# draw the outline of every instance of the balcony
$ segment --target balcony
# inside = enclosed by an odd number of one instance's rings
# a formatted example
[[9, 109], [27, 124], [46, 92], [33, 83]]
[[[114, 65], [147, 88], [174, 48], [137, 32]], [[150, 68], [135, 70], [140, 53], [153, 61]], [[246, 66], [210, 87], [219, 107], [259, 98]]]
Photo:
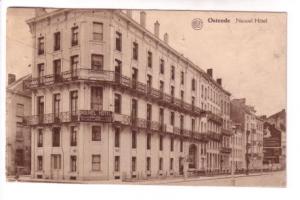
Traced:
[[216, 123], [220, 125], [221, 125], [223, 121], [222, 117], [219, 116], [211, 112], [212, 111], [207, 111], [207, 119]]
[[[51, 87], [58, 85], [64, 85], [73, 83], [79, 81], [83, 81], [92, 83], [96, 83], [106, 85], [110, 85], [116, 89], [126, 90], [132, 93], [132, 95], [136, 95], [143, 96], [154, 101], [163, 106], [166, 106], [180, 111], [189, 114], [197, 116], [201, 116], [205, 111], [191, 104], [185, 102], [180, 99], [174, 97], [160, 91], [136, 80], [133, 80], [127, 77], [113, 71], [98, 70], [86, 69], [75, 69], [77, 70], [66, 71], [59, 74], [52, 74], [26, 80], [24, 83], [24, 88], [35, 90], [40, 88]], [[218, 121], [218, 116], [214, 117], [213, 113], [210, 118]], [[222, 117], [220, 122], [222, 124]]]
[[208, 138], [211, 140], [220, 142], [222, 138], [222, 135], [213, 131], [208, 131]]
[[35, 115], [26, 117], [27, 126], [28, 125], [32, 126], [41, 125], [48, 125], [60, 123], [81, 122], [98, 122], [107, 123], [112, 122], [112, 112], [108, 111], [104, 111], [84, 110], [80, 110], [76, 112], [68, 112], [52, 113], [40, 115]]
[[221, 147], [220, 152], [220, 153], [229, 154], [231, 153], [232, 149], [229, 147]]
[[227, 136], [231, 136], [232, 134], [231, 130], [223, 128], [221, 130], [222, 135]]

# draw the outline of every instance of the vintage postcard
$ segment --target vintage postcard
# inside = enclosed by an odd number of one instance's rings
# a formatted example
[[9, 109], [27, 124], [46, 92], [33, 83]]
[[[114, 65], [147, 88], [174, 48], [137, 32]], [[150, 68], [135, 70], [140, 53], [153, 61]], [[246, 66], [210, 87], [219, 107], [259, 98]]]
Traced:
[[6, 177], [8, 181], [53, 183], [142, 184], [209, 186], [223, 186], [286, 187], [286, 82], [287, 14], [282, 12], [255, 12], [148, 10], [21, 8], [13, 7], [7, 9], [6, 66], [7, 73], [6, 100]]

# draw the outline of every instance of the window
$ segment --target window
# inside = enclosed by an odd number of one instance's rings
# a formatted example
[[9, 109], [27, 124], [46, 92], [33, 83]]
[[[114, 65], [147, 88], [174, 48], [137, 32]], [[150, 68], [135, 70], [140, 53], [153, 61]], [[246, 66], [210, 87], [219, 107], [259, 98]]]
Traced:
[[71, 46], [75, 46], [78, 45], [78, 38], [79, 40], [78, 36], [79, 32], [78, 28], [79, 30], [78, 26], [74, 26], [76, 27], [72, 27], [71, 32]]
[[41, 84], [42, 82], [44, 81], [40, 79], [44, 76], [44, 63], [41, 63], [37, 65], [38, 73], [38, 77]]
[[195, 119], [192, 119], [191, 123], [192, 127], [192, 131], [195, 131]]
[[121, 51], [122, 51], [122, 34], [120, 32], [116, 32], [116, 50]]
[[170, 149], [173, 153], [174, 149], [174, 138], [171, 138], [170, 141]]
[[38, 129], [38, 142], [37, 146], [39, 147], [43, 147], [43, 130], [42, 129]]
[[39, 96], [38, 98], [37, 96], [37, 114], [41, 116], [44, 114], [44, 97], [43, 96]]
[[191, 86], [192, 84], [192, 91], [195, 91], [196, 89], [196, 82], [194, 78], [192, 80]]
[[185, 72], [181, 71], [181, 83], [183, 86], [184, 82], [184, 73]]
[[159, 150], [162, 151], [163, 149], [163, 135], [159, 135]]
[[152, 119], [152, 105], [151, 104], [147, 104], [147, 121], [151, 121]]
[[163, 158], [159, 158], [159, 170], [163, 170]]
[[38, 40], [38, 55], [43, 55], [44, 53], [45, 48], [45, 44], [44, 37], [39, 37]]
[[174, 97], [175, 93], [175, 87], [173, 86], [171, 86], [171, 96]]
[[138, 43], [134, 42], [133, 43], [133, 54], [132, 55], [134, 60], [138, 60]]
[[160, 59], [160, 73], [163, 74], [164, 74], [164, 60], [162, 59]]
[[97, 155], [92, 155], [92, 171], [100, 171], [101, 169], [101, 157], [98, 153]]
[[195, 97], [193, 95], [192, 100], [192, 101], [191, 104], [192, 102], [192, 107], [196, 106], [195, 105]]
[[114, 169], [115, 172], [119, 172], [120, 170], [120, 156], [115, 156]]
[[147, 62], [148, 60], [148, 67], [151, 68], [152, 68], [152, 52], [150, 51], [148, 51]]
[[121, 111], [121, 95], [119, 94], [115, 94], [114, 107], [115, 113], [119, 113], [120, 115]]
[[103, 24], [98, 22], [93, 22], [93, 40], [102, 41], [103, 39]]
[[72, 116], [76, 116], [77, 114], [78, 104], [77, 106], [78, 102], [78, 92], [76, 91], [71, 91], [70, 94], [70, 108], [71, 114]]
[[115, 142], [114, 140], [115, 144], [114, 146], [117, 148], [121, 147], [120, 146], [120, 128], [115, 128]]
[[75, 156], [71, 156], [70, 159], [70, 171], [72, 172], [76, 172], [77, 168], [77, 157]]
[[159, 121], [162, 126], [164, 123], [164, 109], [162, 108], [160, 108], [159, 113]]
[[183, 152], [183, 140], [181, 138], [180, 143], [180, 152]]
[[132, 172], [135, 172], [136, 170], [136, 157], [132, 157]]
[[56, 32], [55, 34], [54, 32], [54, 51], [56, 51], [60, 50], [61, 36], [60, 32]]
[[181, 98], [181, 101], [184, 101], [184, 91], [182, 89], [180, 94]]
[[103, 110], [103, 91], [102, 87], [91, 87], [91, 110], [99, 111]]
[[53, 64], [54, 78], [55, 82], [59, 82], [62, 81], [61, 65], [61, 60], [59, 59], [56, 60], [55, 61], [54, 59]]
[[175, 68], [172, 64], [171, 69], [171, 80], [175, 80]]
[[170, 158], [170, 170], [173, 170], [173, 163], [174, 159], [172, 158]]
[[101, 141], [101, 126], [92, 126], [92, 141]]
[[77, 127], [73, 126], [71, 126], [70, 129], [70, 146], [77, 146]]
[[136, 131], [132, 131], [132, 148], [135, 149], [136, 149], [137, 145], [136, 147], [137, 143], [137, 136]]
[[60, 104], [60, 94], [54, 94], [53, 97], [53, 110], [54, 118], [55, 122], [57, 120], [59, 120]]
[[149, 132], [147, 135], [147, 150], [150, 150], [151, 148], [151, 135]]
[[163, 94], [164, 90], [164, 82], [162, 81], [160, 81], [160, 90]]
[[61, 155], [59, 154], [52, 154], [51, 157], [51, 163], [52, 169], [61, 169]]
[[19, 117], [23, 117], [24, 115], [24, 104], [19, 104], [19, 102], [16, 106], [16, 116]]
[[38, 164], [37, 169], [38, 171], [42, 171], [43, 169], [43, 157], [41, 156], [37, 156], [37, 166]]
[[71, 70], [72, 76], [77, 76], [77, 71], [79, 63], [79, 56], [77, 55], [73, 55], [75, 56], [71, 56]]
[[174, 112], [170, 112], [170, 123], [173, 127], [174, 125], [175, 117], [175, 113]]
[[150, 88], [152, 87], [152, 76], [151, 75], [147, 75], [147, 87]]
[[60, 145], [60, 128], [58, 127], [56, 127], [52, 129], [52, 146], [55, 147], [59, 147]]
[[133, 118], [137, 118], [138, 112], [137, 108], [138, 110], [138, 101], [136, 99], [132, 99], [132, 102], [131, 115]]
[[149, 157], [147, 157], [146, 166], [146, 170], [149, 171], [151, 170], [151, 158]]
[[103, 70], [103, 55], [97, 54], [92, 54], [91, 57], [91, 69], [94, 70], [101, 70], [99, 71]]

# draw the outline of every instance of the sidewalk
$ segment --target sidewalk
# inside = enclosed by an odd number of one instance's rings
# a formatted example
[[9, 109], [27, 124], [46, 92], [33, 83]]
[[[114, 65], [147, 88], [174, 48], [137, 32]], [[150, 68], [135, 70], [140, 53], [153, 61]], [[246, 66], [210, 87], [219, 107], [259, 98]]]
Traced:
[[[43, 179], [36, 179], [32, 178], [29, 176], [23, 176], [18, 179], [18, 182], [27, 182], [48, 183], [55, 183], [76, 184], [118, 184], [145, 185], [163, 185], [171, 183], [176, 183], [194, 181], [210, 180], [227, 179], [232, 178], [232, 176], [230, 175], [222, 175], [218, 176], [214, 176], [186, 177], [188, 178], [181, 177], [177, 177], [157, 178], [153, 179], [137, 180], [124, 181], [120, 180], [65, 180]], [[234, 177], [236, 178], [243, 177], [267, 175], [271, 173], [269, 172], [264, 172], [262, 173], [255, 173], [247, 175], [243, 174], [235, 175]], [[12, 177], [7, 177], [7, 181], [17, 181]]]

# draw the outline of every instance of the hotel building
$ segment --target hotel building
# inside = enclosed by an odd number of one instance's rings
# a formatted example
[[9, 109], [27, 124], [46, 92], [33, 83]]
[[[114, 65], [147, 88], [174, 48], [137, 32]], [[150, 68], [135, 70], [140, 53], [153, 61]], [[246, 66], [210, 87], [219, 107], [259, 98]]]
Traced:
[[28, 123], [32, 128], [32, 174], [33, 178], [58, 179], [98, 180], [107, 179], [140, 179], [149, 177], [176, 176], [188, 173], [199, 173], [230, 168], [230, 95], [222, 86], [222, 79], [213, 80], [213, 69], [204, 71], [170, 46], [167, 33], [160, 39], [159, 22], [154, 23], [154, 34], [146, 29], [146, 12], [140, 12], [140, 24], [133, 20], [131, 11], [86, 9], [59, 9], [48, 13], [42, 9], [36, 9], [36, 17], [27, 21], [32, 34], [33, 50], [32, 79], [25, 84], [32, 92], [32, 115], [28, 117]]

